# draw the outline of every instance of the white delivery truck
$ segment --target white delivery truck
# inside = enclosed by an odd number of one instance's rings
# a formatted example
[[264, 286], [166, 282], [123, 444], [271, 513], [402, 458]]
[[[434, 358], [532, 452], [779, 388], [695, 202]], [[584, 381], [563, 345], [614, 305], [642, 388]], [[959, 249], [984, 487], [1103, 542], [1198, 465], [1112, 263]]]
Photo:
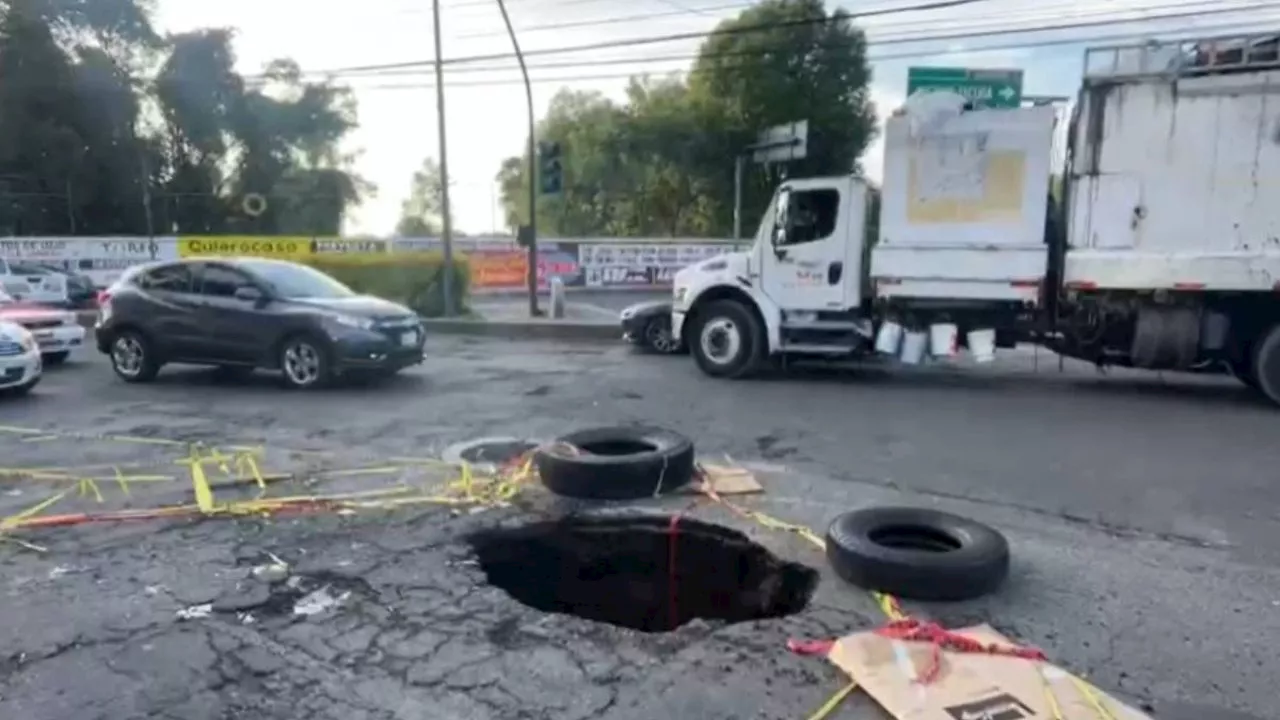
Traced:
[[965, 345], [981, 361], [998, 348], [1026, 341], [1102, 365], [1178, 371], [1231, 373], [1280, 404], [1280, 67], [1274, 35], [1091, 49], [1086, 55], [1086, 74], [1066, 132], [1067, 154], [1059, 201], [1050, 190], [1057, 110], [1050, 107], [974, 111], [948, 104], [948, 97], [914, 99], [888, 122], [878, 236], [866, 240], [868, 187], [856, 177], [794, 179], [779, 186], [748, 251], [721, 256], [684, 269], [674, 279], [672, 326], [706, 374], [741, 377], [778, 358], [797, 357], [841, 359], [879, 352], [917, 363], [924, 353], [949, 356]]

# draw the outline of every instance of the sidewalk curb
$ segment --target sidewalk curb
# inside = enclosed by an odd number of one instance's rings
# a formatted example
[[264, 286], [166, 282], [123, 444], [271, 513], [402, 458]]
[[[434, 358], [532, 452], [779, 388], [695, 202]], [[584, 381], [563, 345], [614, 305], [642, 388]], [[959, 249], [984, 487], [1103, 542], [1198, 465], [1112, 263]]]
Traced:
[[512, 339], [536, 339], [594, 341], [618, 341], [622, 334], [620, 326], [612, 323], [605, 323], [574, 321], [496, 321], [432, 318], [421, 320], [428, 336], [433, 333], [493, 337]]

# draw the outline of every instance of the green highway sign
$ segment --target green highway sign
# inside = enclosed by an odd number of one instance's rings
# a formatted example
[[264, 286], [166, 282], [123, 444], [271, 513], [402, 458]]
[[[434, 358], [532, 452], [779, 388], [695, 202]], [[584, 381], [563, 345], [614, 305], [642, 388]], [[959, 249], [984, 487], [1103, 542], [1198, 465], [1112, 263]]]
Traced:
[[970, 100], [975, 108], [1015, 108], [1020, 106], [1022, 94], [1023, 71], [1015, 69], [980, 69], [941, 67], [912, 67], [908, 69], [907, 93], [908, 97], [917, 92], [931, 92], [944, 91], [956, 93]]

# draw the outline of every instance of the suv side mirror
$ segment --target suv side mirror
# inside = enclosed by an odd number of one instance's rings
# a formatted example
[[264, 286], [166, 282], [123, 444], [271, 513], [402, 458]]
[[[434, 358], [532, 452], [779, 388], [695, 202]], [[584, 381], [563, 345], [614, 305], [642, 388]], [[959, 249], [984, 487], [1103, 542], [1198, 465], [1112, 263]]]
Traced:
[[243, 285], [236, 289], [234, 295], [236, 299], [255, 303], [259, 304], [266, 300], [266, 296], [259, 288], [249, 285]]

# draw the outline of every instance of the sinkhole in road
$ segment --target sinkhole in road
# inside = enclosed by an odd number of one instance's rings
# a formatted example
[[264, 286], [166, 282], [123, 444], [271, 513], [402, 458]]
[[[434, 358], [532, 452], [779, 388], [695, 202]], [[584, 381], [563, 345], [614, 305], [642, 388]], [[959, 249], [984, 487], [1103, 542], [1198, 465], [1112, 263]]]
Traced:
[[672, 631], [696, 618], [732, 623], [787, 616], [805, 609], [818, 583], [818, 572], [801, 564], [783, 561], [736, 530], [690, 519], [643, 515], [635, 516], [577, 517], [472, 533], [468, 540], [488, 581], [524, 605], [546, 612], [565, 614], [650, 633]]

